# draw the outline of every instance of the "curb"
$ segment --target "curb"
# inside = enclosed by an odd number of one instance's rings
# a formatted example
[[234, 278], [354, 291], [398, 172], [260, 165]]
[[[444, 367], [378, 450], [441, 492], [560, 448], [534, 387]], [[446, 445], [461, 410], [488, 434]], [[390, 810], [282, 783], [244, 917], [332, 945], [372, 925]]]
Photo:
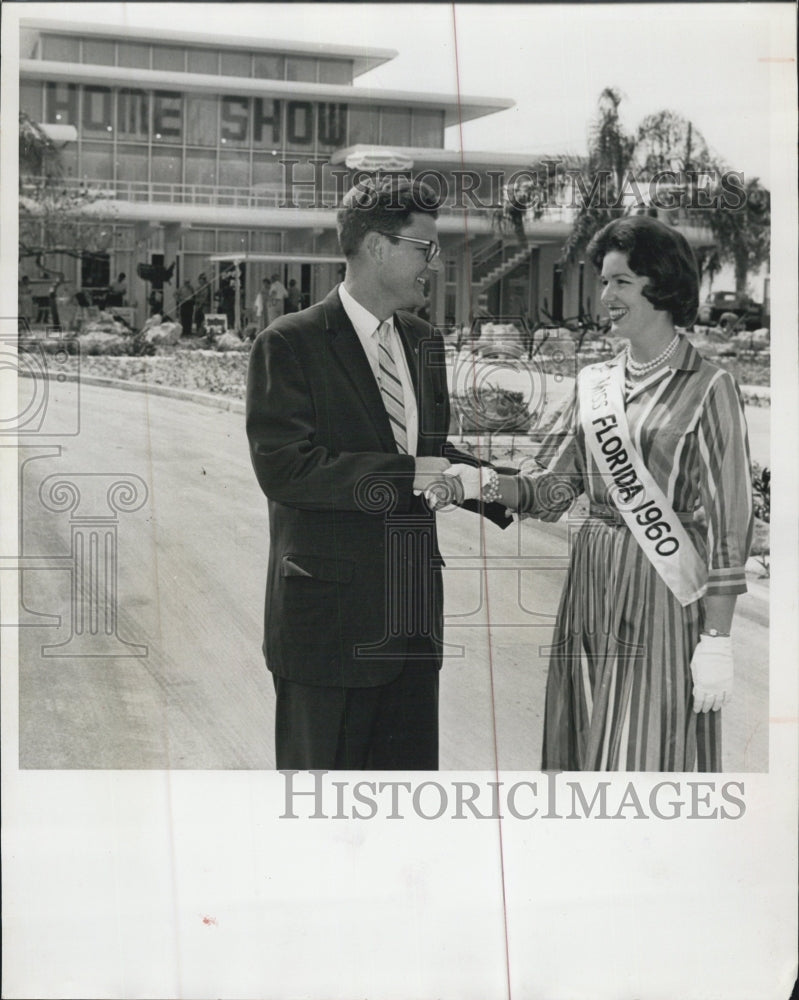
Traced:
[[[138, 382], [80, 373], [60, 373], [57, 377], [58, 381], [78, 382], [88, 385], [118, 389], [125, 391], [138, 392], [180, 400], [234, 413], [245, 414], [245, 405], [242, 400], [170, 386], [158, 385], [150, 383]], [[35, 377], [32, 373], [22, 371], [17, 374], [27, 377]]]

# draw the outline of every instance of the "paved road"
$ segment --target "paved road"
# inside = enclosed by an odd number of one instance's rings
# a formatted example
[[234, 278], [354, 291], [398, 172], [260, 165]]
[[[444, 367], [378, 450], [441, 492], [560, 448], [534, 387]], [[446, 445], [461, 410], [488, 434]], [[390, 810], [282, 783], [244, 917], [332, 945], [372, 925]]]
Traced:
[[[243, 769], [272, 767], [273, 692], [259, 649], [268, 536], [265, 503], [254, 481], [245, 442], [242, 416], [167, 398], [82, 385], [79, 435], [39, 439], [24, 451], [21, 477], [24, 623], [21, 633], [20, 708], [20, 765], [29, 768], [145, 768]], [[566, 560], [567, 533], [564, 525], [545, 526], [529, 521], [503, 532], [460, 510], [440, 517], [442, 550], [448, 565], [446, 586], [450, 655], [442, 675], [441, 768], [534, 770], [539, 763], [546, 653]], [[741, 600], [736, 625], [739, 682], [735, 700], [726, 713], [726, 770], [767, 770], [767, 594], [762, 585]], [[88, 568], [82, 582], [71, 575], [72, 562], [86, 567], [99, 544], [95, 576], [116, 582], [116, 623], [105, 602], [94, 600], [101, 613], [99, 640], [84, 649], [70, 643], [74, 610], [90, 615], [93, 598]], [[48, 404], [48, 428], [68, 428], [76, 410], [76, 386], [59, 384]], [[76, 484], [72, 493], [54, 486], [53, 475]], [[133, 496], [138, 480], [147, 485], [138, 510]], [[108, 487], [127, 479], [132, 485], [127, 496]], [[108, 656], [109, 652], [147, 655]], [[71, 602], [73, 590], [84, 598]]]

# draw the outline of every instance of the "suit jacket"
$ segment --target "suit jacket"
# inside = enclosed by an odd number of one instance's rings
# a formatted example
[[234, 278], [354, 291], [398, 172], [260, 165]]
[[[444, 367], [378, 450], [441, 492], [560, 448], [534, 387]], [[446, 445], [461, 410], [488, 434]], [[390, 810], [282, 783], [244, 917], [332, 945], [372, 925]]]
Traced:
[[[379, 389], [362, 347], [335, 288], [324, 300], [307, 309], [280, 317], [256, 338], [251, 353], [247, 392], [247, 430], [256, 477], [268, 499], [270, 542], [266, 589], [264, 654], [269, 669], [277, 675], [311, 684], [357, 687], [384, 684], [398, 676], [407, 655], [425, 647], [439, 658], [443, 623], [442, 563], [436, 539], [435, 519], [422, 498], [413, 494], [414, 457], [398, 453]], [[414, 384], [419, 418], [418, 456], [447, 455], [454, 460], [474, 460], [454, 453], [445, 442], [449, 426], [449, 404], [442, 339], [428, 324], [403, 311], [394, 317]], [[506, 521], [504, 508], [486, 504], [487, 513], [500, 524]]]

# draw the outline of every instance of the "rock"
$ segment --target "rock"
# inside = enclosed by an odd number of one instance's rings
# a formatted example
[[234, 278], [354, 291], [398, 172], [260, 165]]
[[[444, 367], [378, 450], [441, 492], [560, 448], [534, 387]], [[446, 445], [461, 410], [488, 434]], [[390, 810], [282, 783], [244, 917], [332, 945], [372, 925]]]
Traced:
[[238, 336], [230, 332], [226, 332], [217, 339], [214, 346], [216, 350], [222, 352], [247, 350], [249, 345], [241, 341]]
[[95, 329], [80, 334], [78, 338], [81, 355], [113, 355], [126, 354], [128, 347], [128, 338], [119, 334]]
[[149, 343], [156, 345], [173, 345], [177, 343], [180, 338], [182, 330], [181, 325], [177, 323], [167, 321], [158, 325], [154, 325], [148, 328], [145, 325], [144, 339]]

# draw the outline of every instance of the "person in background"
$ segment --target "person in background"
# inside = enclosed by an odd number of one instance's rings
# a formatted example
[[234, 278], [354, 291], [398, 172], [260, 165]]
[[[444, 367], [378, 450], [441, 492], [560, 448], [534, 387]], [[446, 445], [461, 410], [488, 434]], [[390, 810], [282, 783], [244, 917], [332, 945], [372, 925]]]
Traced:
[[203, 335], [205, 331], [204, 327], [205, 321], [205, 315], [211, 310], [211, 286], [209, 280], [203, 271], [198, 275], [197, 284], [194, 296], [194, 327], [198, 336]]
[[127, 282], [125, 272], [120, 272], [117, 278], [109, 287], [106, 306], [125, 306], [127, 291]]
[[595, 235], [586, 253], [603, 278], [602, 301], [612, 321], [612, 334], [629, 342], [615, 359], [585, 367], [576, 379], [575, 394], [544, 441], [533, 468], [514, 477], [490, 472], [480, 479], [472, 468], [452, 466], [465, 498], [490, 495], [515, 511], [547, 521], [557, 521], [581, 493], [590, 500], [589, 514], [575, 534], [551, 650], [546, 694], [542, 770], [721, 771], [721, 708], [730, 699], [733, 683], [732, 621], [737, 595], [746, 591], [745, 566], [753, 533], [753, 508], [747, 428], [741, 394], [732, 374], [703, 358], [679, 328], [691, 326], [697, 312], [699, 279], [692, 250], [680, 231], [644, 215], [613, 220]]
[[269, 298], [270, 278], [266, 277], [262, 279], [260, 288], [255, 298], [253, 305], [253, 316], [255, 325], [259, 331], [267, 325], [267, 310]]
[[194, 298], [195, 293], [194, 288], [190, 280], [186, 279], [180, 287], [178, 294], [178, 298], [179, 314], [183, 337], [190, 337], [192, 334], [192, 327], [195, 303]]
[[287, 290], [280, 280], [278, 274], [272, 275], [267, 306], [269, 324], [279, 317], [283, 315], [285, 310], [285, 301], [288, 294]]
[[164, 303], [163, 290], [152, 287], [148, 299], [148, 303], [151, 316], [158, 315], [163, 315], [163, 309]]
[[217, 298], [219, 305], [219, 311], [225, 314], [227, 321], [228, 330], [233, 330], [235, 326], [235, 308], [236, 298], [235, 275], [234, 267], [232, 266], [225, 270], [220, 277], [219, 288], [217, 294]]
[[288, 286], [285, 311], [289, 313], [298, 311], [300, 307], [301, 295], [299, 287], [295, 279], [290, 279]]

